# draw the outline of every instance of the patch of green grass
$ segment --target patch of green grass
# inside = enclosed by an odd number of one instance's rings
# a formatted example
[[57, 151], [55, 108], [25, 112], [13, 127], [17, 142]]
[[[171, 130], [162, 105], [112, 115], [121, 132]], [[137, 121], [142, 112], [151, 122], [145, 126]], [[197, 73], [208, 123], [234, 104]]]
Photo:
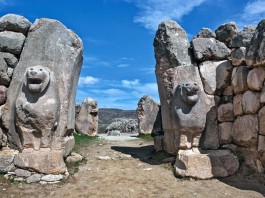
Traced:
[[153, 136], [152, 138], [151, 134], [139, 134], [137, 137], [146, 141], [153, 141]]
[[73, 175], [79, 171], [79, 166], [87, 163], [87, 160], [85, 159], [81, 160], [83, 161], [73, 162], [68, 162], [66, 161], [65, 163], [67, 167], [68, 171], [70, 175]]
[[101, 139], [97, 136], [91, 136], [75, 133], [74, 132], [75, 143], [76, 145], [80, 145], [80, 146], [84, 145], [97, 141], [98, 141]]

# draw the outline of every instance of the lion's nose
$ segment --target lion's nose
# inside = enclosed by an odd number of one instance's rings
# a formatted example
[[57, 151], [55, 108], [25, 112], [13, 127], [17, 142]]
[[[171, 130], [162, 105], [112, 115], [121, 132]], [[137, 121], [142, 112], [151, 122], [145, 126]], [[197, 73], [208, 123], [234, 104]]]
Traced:
[[37, 72], [33, 70], [31, 70], [30, 73], [32, 76], [35, 76]]

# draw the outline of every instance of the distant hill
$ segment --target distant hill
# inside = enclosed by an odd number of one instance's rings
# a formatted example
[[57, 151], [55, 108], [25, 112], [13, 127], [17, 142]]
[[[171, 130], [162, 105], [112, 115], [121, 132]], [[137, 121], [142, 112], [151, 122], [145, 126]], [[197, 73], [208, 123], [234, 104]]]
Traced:
[[118, 118], [122, 118], [137, 119], [137, 117], [136, 110], [124, 110], [118, 109], [104, 108], [100, 108], [99, 111], [98, 129], [98, 133], [104, 133], [105, 130], [107, 126], [111, 123], [113, 119]]

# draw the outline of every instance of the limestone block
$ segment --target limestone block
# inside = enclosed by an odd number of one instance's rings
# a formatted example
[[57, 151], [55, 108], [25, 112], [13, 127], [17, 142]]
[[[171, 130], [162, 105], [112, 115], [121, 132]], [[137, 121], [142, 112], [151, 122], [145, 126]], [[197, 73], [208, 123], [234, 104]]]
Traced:
[[228, 45], [233, 38], [237, 35], [238, 31], [237, 27], [235, 22], [229, 22], [231, 23], [227, 23], [220, 26], [215, 30], [216, 35], [216, 39], [222, 42], [223, 42]]
[[27, 177], [31, 176], [31, 172], [27, 170], [21, 169], [20, 170], [19, 168], [15, 170], [15, 173], [17, 177]]
[[194, 38], [215, 38], [216, 36], [216, 34], [211, 30], [207, 28], [202, 28], [200, 31]]
[[247, 48], [246, 55], [246, 63], [248, 67], [264, 66], [265, 64], [264, 44], [265, 40], [264, 34], [265, 30], [265, 21], [264, 19], [259, 22], [259, 23], [249, 44], [249, 47]]
[[233, 90], [233, 86], [229, 85], [231, 86], [226, 87], [223, 92], [223, 95], [226, 96], [232, 96], [234, 94]]
[[41, 174], [34, 174], [32, 175], [26, 179], [26, 182], [29, 183], [35, 183], [40, 181], [42, 176]]
[[15, 156], [18, 155], [18, 151], [14, 150], [1, 150], [0, 153], [0, 171], [1, 173], [5, 173], [8, 172], [10, 167], [12, 166]]
[[265, 102], [265, 87], [264, 85], [260, 94], [260, 102], [264, 104]]
[[248, 88], [251, 90], [256, 91], [261, 91], [263, 87], [263, 85], [265, 78], [265, 68], [263, 67], [256, 67], [258, 68], [253, 68], [249, 73], [247, 79]]
[[239, 163], [237, 157], [228, 150], [203, 150], [199, 152], [201, 153], [196, 153], [190, 150], [183, 151], [181, 149], [179, 152], [174, 166], [175, 170], [175, 175], [178, 177], [190, 177], [202, 179], [207, 179], [215, 177], [226, 177], [232, 175], [236, 173], [239, 167]]
[[233, 108], [234, 116], [239, 116], [243, 115], [244, 111], [243, 113], [243, 109], [242, 102], [243, 94], [236, 94], [233, 99]]
[[221, 145], [228, 144], [232, 143], [232, 138], [231, 133], [232, 135], [233, 122], [223, 122], [218, 125], [219, 141]]
[[0, 52], [0, 57], [3, 57], [8, 67], [9, 68], [13, 68], [13, 70], [16, 66], [18, 62], [18, 59], [15, 57], [16, 56], [10, 53]]
[[5, 104], [7, 95], [6, 96], [7, 88], [5, 86], [1, 85], [0, 86], [0, 105], [1, 105]]
[[233, 141], [236, 145], [246, 147], [253, 147], [257, 145], [258, 131], [258, 116], [256, 115], [243, 115], [245, 116], [238, 117], [235, 121], [233, 125], [233, 129], [232, 136]]
[[232, 48], [247, 47], [249, 45], [251, 38], [252, 38], [256, 28], [256, 26], [244, 26], [242, 31], [237, 32], [235, 36], [233, 38], [229, 44], [229, 47]]
[[30, 169], [35, 171], [39, 173], [50, 174], [56, 174], [65, 173], [66, 169], [63, 158], [63, 152], [60, 150], [52, 150], [49, 148], [41, 148], [41, 149], [37, 151], [31, 148], [27, 148], [29, 149], [25, 149], [15, 157], [14, 162], [15, 166], [19, 167], [23, 169]]
[[160, 106], [149, 96], [144, 96], [139, 100], [138, 105], [138, 107], [136, 111], [137, 112], [138, 124], [138, 132], [141, 134], [149, 134], [154, 133], [152, 134], [158, 133], [162, 131], [162, 124]]
[[233, 68], [233, 66], [229, 63], [231, 62], [224, 60], [226, 61], [208, 61], [202, 62], [199, 66], [199, 68], [203, 83], [205, 92], [212, 95], [216, 93], [219, 94], [223, 92], [223, 90], [231, 84], [231, 76]]
[[30, 24], [29, 20], [22, 16], [13, 14], [9, 14], [2, 16], [0, 19], [0, 31], [10, 31], [24, 33], [22, 34], [27, 35], [28, 32], [31, 25], [31, 22]]
[[68, 136], [64, 137], [63, 145], [64, 151], [64, 152], [63, 156], [66, 157], [68, 156], [73, 149], [75, 145], [75, 140], [73, 136], [71, 135], [72, 136]]
[[225, 122], [234, 121], [235, 117], [234, 118], [233, 108], [233, 104], [231, 103], [226, 103], [228, 104], [223, 104], [218, 107], [218, 121], [221, 122]]
[[256, 114], [259, 110], [261, 106], [260, 99], [260, 94], [259, 92], [247, 91], [243, 94], [242, 101], [243, 112], [246, 114]]
[[233, 88], [235, 94], [237, 94], [245, 92], [248, 88], [247, 82], [247, 78], [249, 71], [250, 70], [246, 67], [244, 66], [234, 67], [232, 74], [232, 81], [231, 81]]
[[258, 114], [259, 120], [259, 134], [264, 135], [265, 135], [265, 107], [262, 107]]
[[12, 32], [8, 31], [3, 31], [5, 32], [0, 32], [0, 50], [3, 52], [8, 52], [12, 54], [19, 55], [20, 55], [22, 49], [24, 44], [25, 40], [26, 37], [21, 33]]
[[258, 154], [259, 152], [260, 159], [264, 167], [265, 167], [265, 136], [261, 135], [259, 135], [258, 142]]
[[75, 124], [75, 128], [76, 132], [87, 135], [91, 136], [95, 136], [97, 134], [98, 128], [98, 106], [97, 101], [92, 99], [93, 98], [86, 98], [83, 102], [79, 113], [76, 119]]
[[214, 38], [196, 38], [191, 41], [191, 43], [195, 57], [198, 61], [211, 60], [222, 60], [226, 58], [227, 58], [230, 53], [231, 52], [229, 48], [227, 48], [225, 44], [219, 41], [218, 41]]
[[232, 64], [235, 66], [243, 65], [245, 63], [245, 59], [246, 49], [245, 47], [242, 47], [234, 49], [231, 53], [231, 57], [230, 55], [232, 62]]

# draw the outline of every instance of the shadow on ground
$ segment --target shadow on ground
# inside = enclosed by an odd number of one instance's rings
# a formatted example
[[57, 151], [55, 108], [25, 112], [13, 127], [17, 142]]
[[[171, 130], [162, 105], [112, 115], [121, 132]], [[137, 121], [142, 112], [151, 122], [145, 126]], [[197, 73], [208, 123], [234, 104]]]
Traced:
[[162, 151], [156, 152], [153, 145], [146, 145], [148, 146], [134, 147], [129, 147], [117, 146], [113, 146], [110, 148], [114, 150], [125, 154], [130, 155], [134, 158], [138, 159], [143, 162], [153, 165], [158, 165], [172, 162], [172, 164], [175, 160], [175, 157], [166, 153], [167, 152]]

